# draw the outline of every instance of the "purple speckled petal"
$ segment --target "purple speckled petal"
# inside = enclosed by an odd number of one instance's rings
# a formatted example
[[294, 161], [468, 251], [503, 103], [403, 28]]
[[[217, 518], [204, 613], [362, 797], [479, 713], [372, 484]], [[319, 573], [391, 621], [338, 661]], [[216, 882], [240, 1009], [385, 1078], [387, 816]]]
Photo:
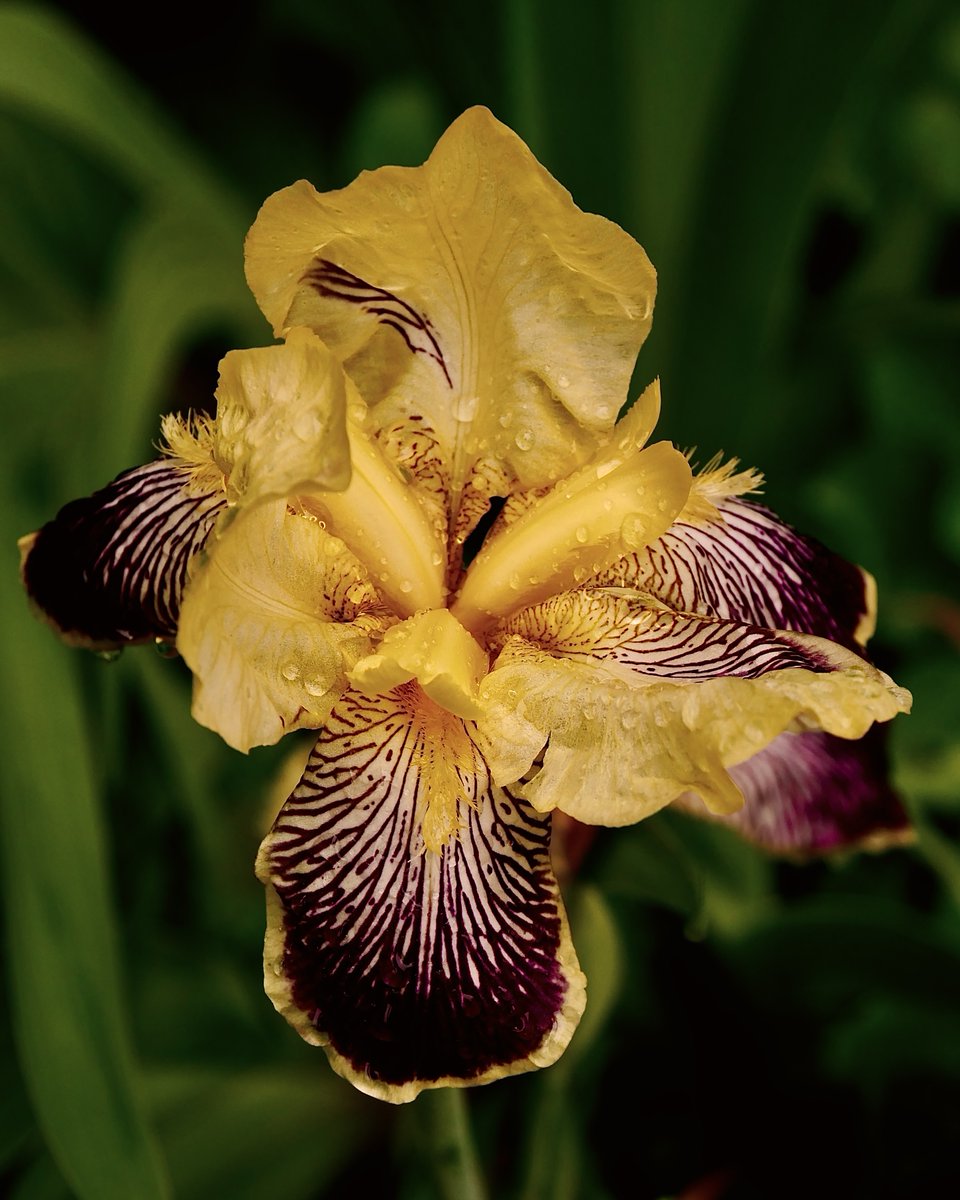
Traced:
[[[745, 795], [744, 807], [735, 814], [718, 818], [761, 847], [778, 853], [811, 854], [859, 846], [877, 848], [910, 840], [912, 832], [910, 821], [899, 799], [887, 780], [884, 742], [886, 730], [875, 726], [863, 738], [852, 742], [819, 732], [781, 734], [762, 752], [730, 770], [732, 776]], [[698, 799], [684, 797], [683, 808], [705, 817], [709, 815]]]
[[166, 458], [124, 473], [106, 487], [86, 498], [69, 503], [38, 532], [22, 540], [22, 576], [30, 598], [66, 641], [95, 648], [110, 648], [175, 635], [189, 562], [203, 545], [225, 503], [222, 487], [199, 483], [196, 471]]
[[[285, 805], [261, 849], [257, 873], [270, 887], [270, 916], [265, 955], [267, 989], [276, 1006], [306, 1040], [325, 1046], [334, 1068], [367, 1093], [396, 1102], [410, 1100], [424, 1087], [481, 1083], [554, 1061], [569, 1040], [583, 1006], [584, 990], [549, 857], [550, 823], [509, 792], [494, 786], [467, 724], [432, 707], [416, 684], [408, 684], [375, 698], [349, 693], [340, 699], [310, 758], [302, 780]], [[438, 776], [430, 763], [438, 754], [454, 766], [458, 829], [440, 851], [424, 850], [420, 826]]]
[[680, 520], [650, 547], [627, 556], [590, 583], [615, 583], [644, 589], [678, 610], [827, 638], [851, 649], [860, 649], [873, 631], [873, 581], [862, 571], [814, 540], [803, 536], [764, 507], [742, 498], [726, 498], [718, 504], [720, 521], [690, 523]]

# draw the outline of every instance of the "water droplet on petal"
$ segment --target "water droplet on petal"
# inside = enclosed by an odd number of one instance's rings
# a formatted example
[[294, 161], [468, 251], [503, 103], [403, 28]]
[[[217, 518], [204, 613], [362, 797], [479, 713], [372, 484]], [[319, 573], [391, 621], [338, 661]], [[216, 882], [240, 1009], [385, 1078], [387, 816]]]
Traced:
[[559, 388], [564, 389], [568, 388], [570, 385], [570, 380], [568, 376], [564, 374], [560, 374], [556, 381]]
[[647, 522], [644, 514], [638, 513], [630, 513], [623, 520], [620, 530], [620, 536], [622, 541], [627, 548], [634, 549], [642, 546], [646, 543], [647, 533]]
[[583, 544], [587, 542], [589, 535], [589, 531], [587, 527], [582, 525], [575, 530], [575, 536], [578, 543]]
[[479, 396], [472, 394], [463, 394], [457, 398], [453, 407], [454, 415], [457, 420], [463, 422], [468, 422], [473, 420], [479, 406]]
[[310, 695], [315, 697], [323, 695], [327, 690], [322, 680], [314, 678], [305, 681], [303, 686], [306, 692]]
[[443, 561], [443, 557], [438, 551], [434, 551], [431, 556], [431, 562], [433, 566], [438, 566], [442, 565]]
[[399, 590], [406, 595], [412, 591], [413, 586], [410, 580], [404, 579], [399, 583]]
[[284, 679], [292, 682], [299, 677], [299, 670], [297, 664], [290, 662], [281, 666], [280, 672]]
[[667, 500], [661, 497], [657, 502], [657, 507], [660, 512], [665, 512], [668, 506]]
[[520, 450], [526, 451], [532, 448], [535, 443], [536, 439], [534, 432], [528, 428], [521, 428], [515, 436], [515, 443]]
[[611, 412], [611, 408], [609, 404], [601, 404], [597, 406], [596, 412], [598, 419], [605, 420], [609, 418]]

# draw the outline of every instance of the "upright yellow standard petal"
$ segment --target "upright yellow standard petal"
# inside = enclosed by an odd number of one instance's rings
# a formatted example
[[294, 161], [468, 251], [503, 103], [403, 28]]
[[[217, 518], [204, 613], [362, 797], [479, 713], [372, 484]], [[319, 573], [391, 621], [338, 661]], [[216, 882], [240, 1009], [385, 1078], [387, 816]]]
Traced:
[[538, 163], [520, 139], [481, 108], [473, 108], [452, 124], [422, 168], [385, 168], [364, 174], [341, 191], [320, 194], [303, 181], [268, 199], [249, 235], [246, 248], [247, 278], [259, 304], [278, 333], [298, 324], [313, 328], [334, 351], [368, 403], [379, 428], [419, 418], [436, 434], [446, 456], [454, 515], [478, 461], [485, 461], [484, 480], [496, 475], [489, 464], [498, 463], [509, 479], [526, 488], [551, 483], [587, 458], [622, 406], [638, 349], [650, 328], [656, 276], [643, 250], [619, 226], [578, 209], [568, 194]]

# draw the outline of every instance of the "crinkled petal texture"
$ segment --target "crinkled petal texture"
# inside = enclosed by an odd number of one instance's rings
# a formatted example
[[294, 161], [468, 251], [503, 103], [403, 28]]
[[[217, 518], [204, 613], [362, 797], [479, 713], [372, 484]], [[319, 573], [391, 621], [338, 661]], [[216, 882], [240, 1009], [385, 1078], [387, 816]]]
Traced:
[[365, 173], [343, 190], [320, 194], [303, 180], [267, 200], [245, 244], [247, 278], [259, 304], [279, 335], [295, 325], [312, 328], [333, 349], [369, 406], [378, 429], [418, 422], [430, 430], [442, 447], [455, 517], [470, 488], [486, 496], [551, 483], [582, 461], [612, 427], [627, 391], [636, 354], [650, 327], [656, 276], [643, 250], [619, 226], [578, 209], [567, 192], [541, 167], [520, 139], [482, 108], [472, 108], [450, 126], [422, 168], [388, 167]]
[[691, 790], [714, 812], [735, 812], [743, 798], [728, 769], [754, 755], [784, 731], [820, 729], [845, 738], [860, 738], [875, 720], [885, 720], [906, 709], [910, 697], [861, 658], [824, 639], [674, 612], [625, 589], [582, 589], [517, 613], [502, 625], [503, 650], [480, 691], [487, 712], [481, 725], [484, 748], [495, 780], [517, 779], [542, 758], [542, 767], [522, 792], [540, 812], [557, 808], [587, 823], [617, 825], [636, 822]]
[[194, 674], [193, 716], [239, 750], [276, 742], [291, 729], [320, 727], [346, 683], [346, 670], [371, 649], [371, 634], [381, 631], [386, 619], [364, 569], [339, 538], [329, 535], [317, 520], [291, 510], [283, 501], [266, 501], [234, 516], [193, 571], [182, 609], [176, 646]]
[[316, 336], [306, 329], [293, 329], [283, 345], [229, 352], [221, 362], [217, 397], [217, 415], [213, 453], [226, 478], [229, 500], [247, 506], [265, 498], [287, 497], [307, 489], [343, 490], [350, 484], [351, 460], [346, 424], [346, 382], [339, 362]]
[[[716, 817], [757, 845], [772, 852], [802, 856], [852, 848], [878, 849], [910, 841], [913, 828], [900, 800], [888, 781], [883, 726], [875, 726], [859, 740], [849, 741], [822, 733], [785, 733], [747, 761], [732, 768], [730, 774], [744, 795], [744, 805], [737, 813]], [[677, 803], [699, 817], [710, 815], [696, 796], [687, 796]]]
[[[413, 682], [382, 696], [346, 693], [334, 708], [300, 781], [261, 848], [257, 873], [269, 887], [265, 982], [273, 1002], [305, 1039], [324, 1046], [335, 1069], [366, 1093], [394, 1102], [410, 1101], [422, 1088], [477, 1084], [553, 1062], [567, 1045], [584, 1006], [585, 991], [549, 859], [549, 822], [515, 794], [493, 784], [470, 725], [430, 702]], [[453, 818], [453, 835], [439, 852], [425, 850], [422, 826], [436, 809]]]
[[71, 502], [37, 532], [21, 540], [23, 582], [32, 601], [66, 642], [100, 650], [175, 636], [190, 561], [204, 545], [226, 504], [222, 476], [210, 467], [171, 457], [130, 470], [90, 497]]

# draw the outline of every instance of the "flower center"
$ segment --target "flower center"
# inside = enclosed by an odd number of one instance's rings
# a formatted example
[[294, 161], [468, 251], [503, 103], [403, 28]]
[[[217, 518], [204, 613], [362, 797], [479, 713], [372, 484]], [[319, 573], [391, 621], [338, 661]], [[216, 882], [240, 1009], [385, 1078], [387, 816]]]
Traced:
[[488, 668], [488, 654], [447, 609], [441, 608], [418, 613], [388, 630], [375, 653], [359, 660], [348, 674], [351, 685], [370, 695], [385, 693], [415, 678], [427, 696], [443, 709], [466, 720], [477, 720], [483, 712], [477, 698], [479, 685]]
[[661, 442], [638, 453], [605, 457], [568, 477], [481, 551], [468, 570], [465, 582], [450, 611], [465, 628], [476, 634], [512, 612], [575, 587], [622, 556], [652, 543], [668, 529], [685, 504], [691, 485], [691, 470], [685, 457], [668, 443]]

